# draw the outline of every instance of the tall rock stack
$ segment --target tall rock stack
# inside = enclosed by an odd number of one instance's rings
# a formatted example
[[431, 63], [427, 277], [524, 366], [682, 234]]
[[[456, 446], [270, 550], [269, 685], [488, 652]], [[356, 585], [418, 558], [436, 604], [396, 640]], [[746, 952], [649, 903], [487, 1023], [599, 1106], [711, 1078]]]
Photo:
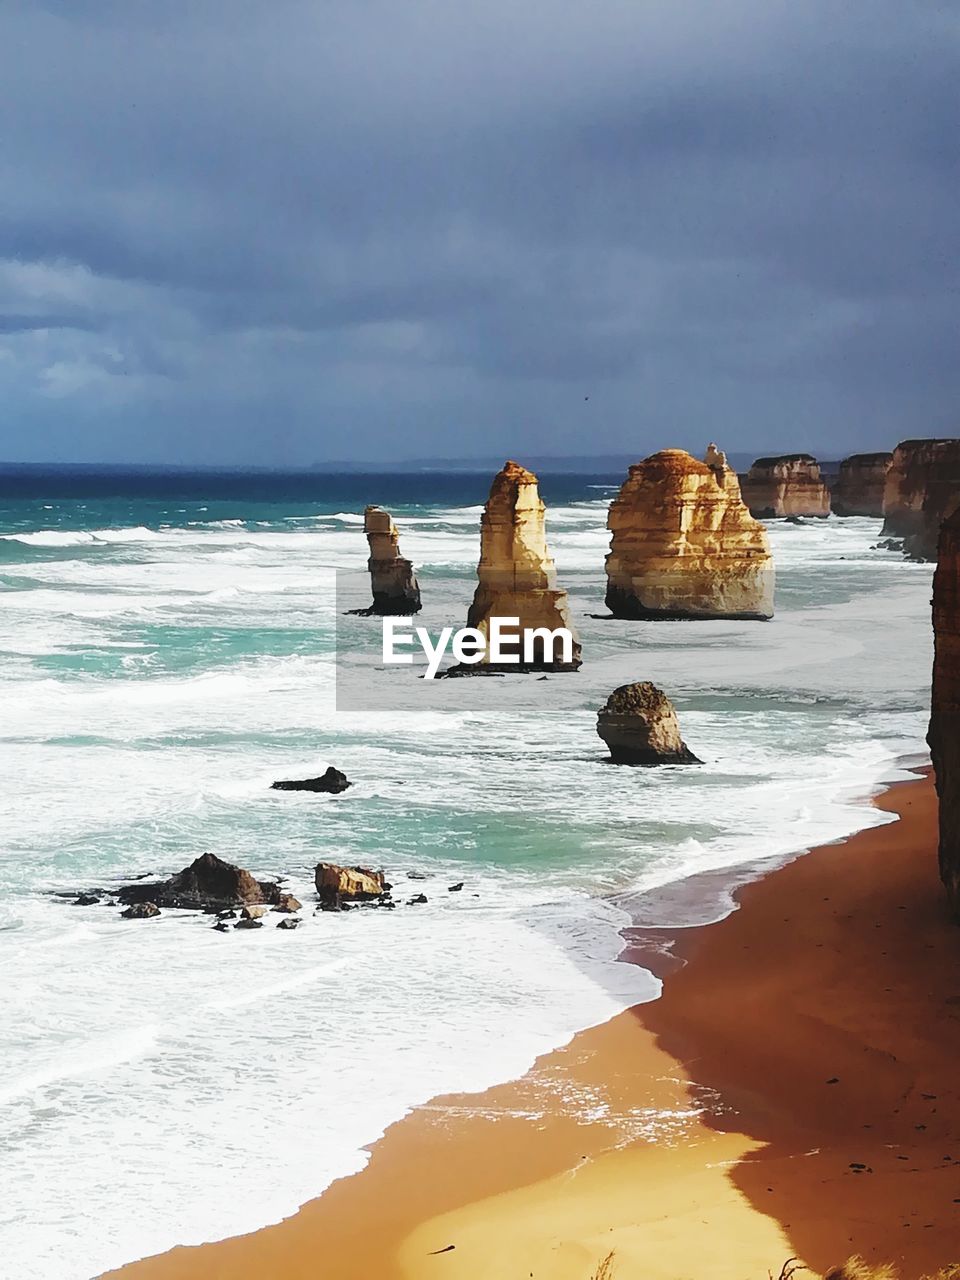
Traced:
[[838, 477], [831, 494], [832, 513], [841, 517], [865, 516], [878, 518], [884, 515], [884, 496], [887, 476], [894, 456], [888, 452], [851, 455], [841, 462]]
[[368, 568], [371, 576], [373, 603], [366, 612], [373, 615], [396, 616], [412, 615], [420, 611], [421, 605], [420, 591], [411, 562], [400, 555], [398, 532], [388, 511], [372, 504], [364, 509], [364, 528], [369, 546]]
[[607, 579], [606, 604], [615, 617], [635, 619], [732, 618], [763, 620], [773, 615], [774, 569], [765, 528], [751, 516], [741, 497], [737, 476], [726, 464], [725, 455], [711, 444], [702, 463], [681, 449], [664, 450], [630, 467], [628, 476], [607, 515], [612, 545], [606, 560]]
[[960, 921], [960, 511], [956, 511], [944, 524], [940, 533], [938, 562], [933, 585], [933, 618], [935, 645], [931, 714], [928, 738], [936, 775], [936, 784], [940, 802], [940, 829], [939, 852], [940, 873], [955, 914]]
[[[489, 638], [491, 618], [519, 618], [519, 629], [568, 629], [573, 635], [572, 660], [568, 663], [559, 662], [560, 648], [556, 648], [557, 661], [539, 644], [533, 661], [524, 665], [529, 669], [577, 669], [581, 664], [581, 647], [570, 616], [567, 592], [557, 586], [556, 568], [547, 548], [545, 532], [545, 507], [539, 495], [537, 476], [514, 461], [508, 461], [494, 479], [481, 520], [481, 552], [478, 570], [478, 583], [466, 623]], [[480, 666], [491, 666], [488, 653]], [[516, 664], [503, 669], [517, 670]]]
[[743, 500], [755, 518], [823, 517], [829, 516], [831, 507], [829, 490], [821, 475], [819, 464], [811, 454], [798, 454], [759, 458], [753, 464], [741, 484]]
[[903, 442], [895, 449], [885, 488], [883, 534], [904, 539], [904, 550], [909, 556], [924, 560], [936, 560], [940, 526], [960, 502], [960, 438], [910, 440]]

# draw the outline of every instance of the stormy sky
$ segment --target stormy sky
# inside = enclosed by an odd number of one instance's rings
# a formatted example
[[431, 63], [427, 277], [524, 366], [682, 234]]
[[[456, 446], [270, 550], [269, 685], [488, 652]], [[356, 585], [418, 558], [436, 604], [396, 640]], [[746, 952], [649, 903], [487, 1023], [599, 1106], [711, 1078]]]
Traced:
[[954, 433], [960, 420], [960, 127], [960, 4], [908, 0], [211, 0], [0, 0], [0, 459], [301, 465], [323, 460], [647, 452], [669, 444], [699, 449], [713, 437], [731, 452], [810, 449], [824, 457], [894, 444], [902, 436]]

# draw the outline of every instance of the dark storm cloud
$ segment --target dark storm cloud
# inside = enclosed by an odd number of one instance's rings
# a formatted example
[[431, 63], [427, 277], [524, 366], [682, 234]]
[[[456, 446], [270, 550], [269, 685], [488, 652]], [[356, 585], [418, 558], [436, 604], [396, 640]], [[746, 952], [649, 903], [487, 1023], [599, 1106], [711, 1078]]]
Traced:
[[450, 3], [446, 0], [166, 0], [22, 0], [0, 12], [0, 455], [302, 462], [325, 457], [619, 451], [720, 438], [729, 449], [811, 447], [830, 454], [951, 427], [960, 401], [956, 126], [960, 11], [956, 4], [753, 0]]

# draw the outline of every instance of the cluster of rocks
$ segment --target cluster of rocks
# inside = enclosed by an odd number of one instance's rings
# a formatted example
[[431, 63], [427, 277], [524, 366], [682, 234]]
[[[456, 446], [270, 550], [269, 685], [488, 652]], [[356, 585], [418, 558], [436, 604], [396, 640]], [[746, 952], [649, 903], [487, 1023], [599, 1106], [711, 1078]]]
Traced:
[[[157, 919], [165, 909], [194, 911], [216, 916], [216, 931], [262, 929], [271, 914], [281, 915], [276, 927], [289, 931], [298, 927], [303, 904], [277, 881], [258, 880], [249, 871], [206, 852], [183, 870], [164, 880], [151, 880], [146, 877], [117, 889], [81, 892], [74, 899], [74, 905], [90, 906], [105, 902], [124, 907], [120, 915], [127, 920]], [[382, 871], [319, 861], [314, 870], [319, 912], [338, 912], [362, 905], [394, 909], [393, 888]], [[407, 905], [422, 905], [428, 902], [426, 894], [418, 893], [407, 900]], [[465, 888], [462, 881], [448, 886], [448, 892], [455, 893]], [[410, 872], [409, 879], [427, 879], [424, 873]]]

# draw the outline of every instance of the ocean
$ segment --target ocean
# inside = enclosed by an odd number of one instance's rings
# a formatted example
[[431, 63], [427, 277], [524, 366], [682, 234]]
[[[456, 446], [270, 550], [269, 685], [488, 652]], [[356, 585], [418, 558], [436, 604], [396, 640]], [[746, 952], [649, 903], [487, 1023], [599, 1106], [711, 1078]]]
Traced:
[[[605, 513], [622, 475], [542, 475], [550, 545], [583, 639], [584, 667], [576, 674], [421, 682], [411, 669], [390, 672], [402, 694], [355, 705], [337, 696], [338, 675], [379, 637], [379, 620], [341, 616], [335, 575], [364, 571], [363, 505], [375, 501], [391, 509], [424, 594], [423, 626], [463, 625], [475, 582], [480, 513], [491, 475], [140, 474], [29, 469], [0, 474], [0, 939], [4, 992], [0, 1036], [0, 1156], [5, 1174], [0, 1233], [3, 1272], [20, 1280], [83, 1280], [143, 1255], [248, 1231], [284, 1216], [365, 1161], [364, 1149], [409, 1108], [443, 1092], [477, 1090], [522, 1073], [538, 1055], [659, 990], [650, 973], [616, 961], [630, 903], [658, 903], [656, 923], [689, 926], [730, 910], [730, 898], [660, 891], [697, 875], [784, 857], [887, 819], [868, 798], [923, 757], [931, 661], [930, 568], [876, 547], [881, 522], [862, 518], [768, 525], [778, 570], [773, 622], [633, 623], [603, 619]], [[207, 849], [263, 875], [283, 874], [306, 906], [300, 930], [214, 933], [209, 917], [166, 912], [159, 921], [125, 922], [114, 907], [73, 907], [55, 894], [178, 870]], [[650, 678], [672, 697], [699, 767], [641, 770], [607, 765], [595, 713], [619, 682]], [[424, 891], [427, 905], [314, 916], [311, 869], [319, 859], [385, 867], [401, 898]], [[312, 776], [333, 763], [355, 784], [337, 797], [271, 792], [271, 780]]]

